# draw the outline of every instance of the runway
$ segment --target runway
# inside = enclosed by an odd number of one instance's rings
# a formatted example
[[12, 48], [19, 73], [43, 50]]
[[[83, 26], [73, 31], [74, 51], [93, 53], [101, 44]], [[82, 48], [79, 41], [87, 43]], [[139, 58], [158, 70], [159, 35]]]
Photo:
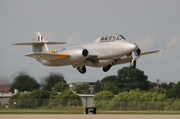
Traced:
[[91, 118], [96, 119], [180, 119], [180, 115], [168, 115], [164, 114], [158, 115], [150, 114], [146, 115], [148, 114], [112, 114], [114, 115], [106, 114], [108, 115], [102, 114], [93, 115], [91, 114], [87, 115], [75, 114], [1, 114], [0, 117], [2, 119], [93, 119]]

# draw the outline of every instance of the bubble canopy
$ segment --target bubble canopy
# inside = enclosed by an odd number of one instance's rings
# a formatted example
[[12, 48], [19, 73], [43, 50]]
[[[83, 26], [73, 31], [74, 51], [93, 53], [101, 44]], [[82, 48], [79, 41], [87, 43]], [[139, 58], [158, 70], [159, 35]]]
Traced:
[[94, 42], [110, 42], [118, 40], [126, 40], [124, 37], [124, 36], [116, 34], [109, 34], [111, 35], [107, 35], [99, 38]]

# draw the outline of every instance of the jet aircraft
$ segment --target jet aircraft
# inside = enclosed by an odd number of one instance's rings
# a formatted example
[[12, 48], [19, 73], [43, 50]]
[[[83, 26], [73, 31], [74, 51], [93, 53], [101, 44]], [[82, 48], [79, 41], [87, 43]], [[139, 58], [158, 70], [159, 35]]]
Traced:
[[32, 53], [27, 54], [24, 56], [28, 56], [34, 58], [39, 62], [46, 66], [63, 66], [72, 65], [74, 69], [76, 67], [78, 71], [83, 74], [86, 72], [86, 66], [95, 67], [97, 68], [101, 66], [103, 71], [106, 72], [113, 66], [119, 64], [130, 63], [130, 66], [135, 68], [136, 66], [136, 62], [139, 57], [143, 55], [159, 52], [161, 50], [157, 50], [146, 52], [141, 52], [141, 51], [137, 44], [133, 43], [134, 42], [127, 41], [123, 35], [114, 34], [110, 34], [105, 36], [103, 36], [97, 39], [93, 42], [88, 44], [82, 44], [77, 46], [59, 49], [57, 50], [49, 50], [47, 45], [65, 44], [65, 42], [53, 42], [45, 41], [42, 35], [37, 31], [34, 35], [32, 41], [33, 42], [21, 43], [17, 43], [12, 45], [28, 45], [32, 46]]

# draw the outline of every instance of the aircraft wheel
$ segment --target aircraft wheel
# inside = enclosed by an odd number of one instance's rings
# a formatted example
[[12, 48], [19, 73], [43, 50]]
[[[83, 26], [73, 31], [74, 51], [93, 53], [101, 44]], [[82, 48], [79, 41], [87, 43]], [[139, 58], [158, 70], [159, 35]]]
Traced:
[[108, 65], [108, 66], [103, 67], [103, 71], [106, 72], [112, 67], [112, 65]]
[[136, 61], [132, 61], [134, 62], [130, 62], [130, 66], [133, 68], [136, 68]]
[[77, 67], [77, 70], [82, 74], [86, 73], [86, 67], [84, 66], [82, 67]]

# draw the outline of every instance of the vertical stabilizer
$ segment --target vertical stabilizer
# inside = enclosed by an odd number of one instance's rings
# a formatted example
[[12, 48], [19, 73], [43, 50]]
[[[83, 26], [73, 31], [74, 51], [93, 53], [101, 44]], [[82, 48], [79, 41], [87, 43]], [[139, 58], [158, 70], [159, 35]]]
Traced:
[[44, 40], [43, 36], [40, 34], [41, 33], [37, 31], [34, 35], [32, 41], [33, 42], [43, 42]]
[[34, 35], [32, 41], [33, 42], [39, 42], [37, 44], [33, 44], [32, 51], [35, 52], [49, 52], [49, 50], [47, 46], [46, 42], [44, 42], [44, 38], [43, 37], [40, 33], [40, 32], [37, 31]]
[[18, 45], [25, 46], [23, 45], [32, 46], [32, 51], [35, 52], [49, 52], [49, 50], [47, 46], [48, 45], [64, 44], [66, 43], [64, 42], [52, 42], [44, 41], [44, 40], [43, 36], [40, 34], [41, 33], [37, 31], [34, 35], [32, 39], [32, 42], [17, 43], [11, 45]]

